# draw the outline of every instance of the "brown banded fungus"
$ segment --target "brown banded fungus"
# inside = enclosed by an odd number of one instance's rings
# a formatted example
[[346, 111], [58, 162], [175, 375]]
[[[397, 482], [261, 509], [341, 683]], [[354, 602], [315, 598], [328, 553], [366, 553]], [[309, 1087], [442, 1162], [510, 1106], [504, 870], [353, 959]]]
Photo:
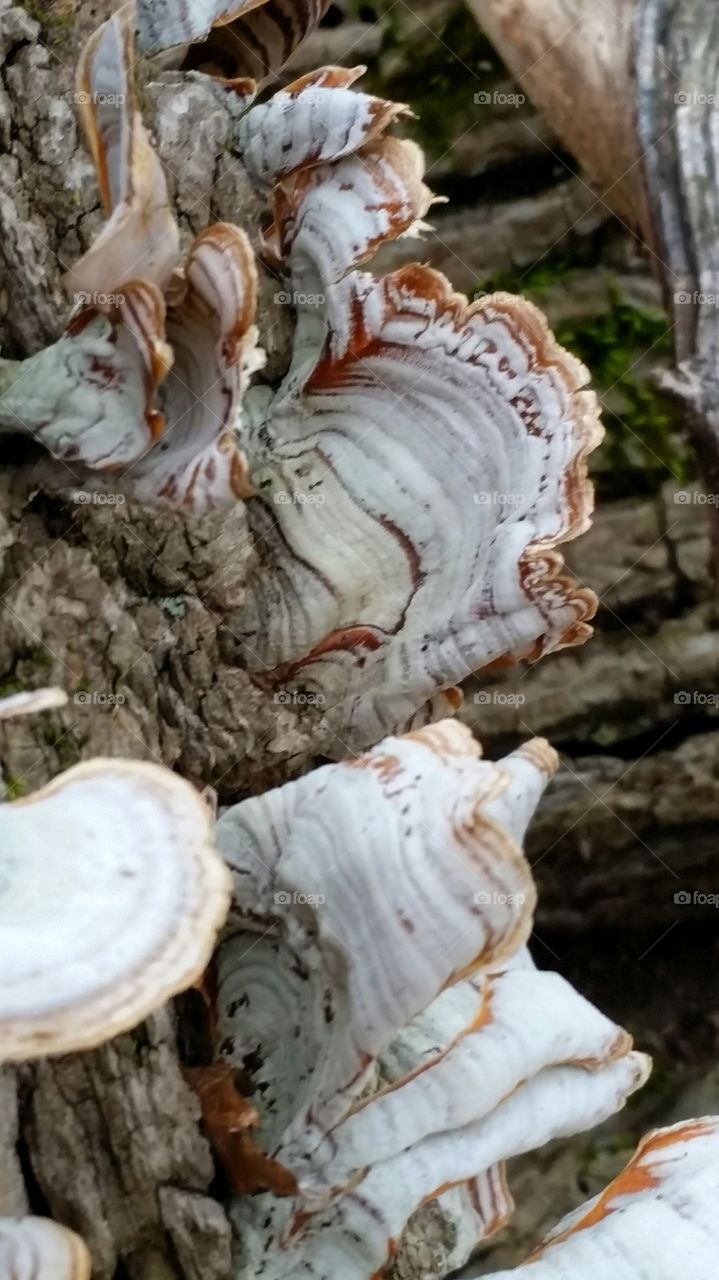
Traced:
[[617, 1110], [648, 1074], [648, 1059], [632, 1050], [631, 1039], [555, 974], [536, 972], [524, 947], [533, 921], [534, 891], [520, 841], [556, 759], [547, 744], [536, 739], [498, 764], [481, 761], [469, 730], [449, 720], [400, 739], [388, 739], [352, 763], [327, 766], [296, 782], [230, 809], [219, 821], [219, 841], [234, 878], [234, 903], [218, 956], [218, 1053], [247, 1080], [259, 1119], [251, 1145], [244, 1134], [245, 1188], [259, 1194], [237, 1197], [231, 1212], [240, 1243], [243, 1279], [369, 1280], [387, 1263], [411, 1213], [437, 1196], [460, 1226], [466, 1252], [507, 1217], [512, 1205], [500, 1167], [505, 1159], [562, 1135], [586, 1129]]
[[246, 663], [269, 687], [300, 685], [325, 707], [330, 755], [369, 745], [387, 731], [445, 713], [458, 697], [452, 686], [474, 671], [584, 642], [597, 599], [567, 575], [557, 547], [588, 526], [593, 494], [586, 473], [587, 456], [601, 437], [596, 398], [584, 389], [586, 370], [556, 343], [539, 311], [522, 299], [499, 293], [469, 305], [439, 273], [417, 264], [378, 278], [356, 269], [387, 240], [417, 232], [431, 202], [419, 149], [384, 132], [404, 109], [350, 89], [357, 72], [325, 67], [250, 110], [238, 127], [238, 150], [259, 188], [269, 193], [274, 218], [265, 243], [267, 258], [286, 275], [286, 295], [297, 311], [292, 366], [274, 396], [265, 388], [249, 390], [245, 441], [254, 493], [247, 510], [259, 557], [245, 603], [233, 618], [234, 633], [246, 641]]
[[132, 79], [134, 4], [122, 7], [87, 43], [78, 72], [78, 98], [108, 220], [97, 241], [65, 277], [66, 289], [77, 305], [65, 335], [52, 346], [13, 367], [5, 367], [0, 384], [0, 429], [32, 435], [65, 465], [60, 477], [69, 488], [74, 480], [85, 489], [112, 488], [151, 505], [163, 504], [199, 513], [237, 500], [249, 492], [246, 464], [234, 436], [248, 374], [262, 362], [255, 344], [256, 267], [246, 235], [237, 228], [221, 222], [199, 233], [182, 264], [177, 227], [169, 206], [165, 178], [138, 113]]
[[138, 36], [140, 50], [149, 54], [189, 43], [186, 64], [223, 73], [231, 79], [242, 77], [262, 78], [280, 69], [309, 32], [316, 26], [328, 8], [331, 0], [138, 0]]
[[[214, 845], [212, 815], [194, 788], [168, 770], [154, 764], [98, 759], [72, 768], [27, 798], [0, 805], [0, 1061], [18, 1061], [94, 1047], [129, 1029], [201, 977], [211, 957], [230, 899], [229, 875]], [[24, 697], [27, 711], [60, 704], [57, 690], [46, 690], [0, 702], [0, 719], [17, 712], [17, 698]]]

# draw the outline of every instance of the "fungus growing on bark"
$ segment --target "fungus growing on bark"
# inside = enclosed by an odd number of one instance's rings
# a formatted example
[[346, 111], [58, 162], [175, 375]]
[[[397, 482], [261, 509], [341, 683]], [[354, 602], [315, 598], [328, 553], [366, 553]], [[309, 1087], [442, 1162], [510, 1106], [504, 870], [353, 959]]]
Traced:
[[[417, 232], [432, 201], [419, 148], [386, 132], [407, 109], [352, 89], [360, 69], [321, 68], [248, 111], [237, 126], [236, 145], [250, 176], [271, 199], [273, 220], [264, 241], [268, 261], [285, 276], [297, 319], [290, 368], [279, 387], [245, 388], [258, 362], [254, 325], [256, 269], [246, 236], [228, 223], [208, 228], [194, 242], [184, 272], [176, 271], [178, 238], [162, 173], [138, 114], [131, 81], [133, 8], [125, 5], [87, 44], [78, 76], [83, 116], [109, 219], [97, 242], [67, 276], [68, 287], [85, 300], [62, 341], [4, 374], [0, 419], [7, 429], [27, 430], [74, 470], [85, 488], [112, 486], [140, 500], [202, 513], [245, 496], [257, 554], [242, 605], [231, 621], [248, 669], [261, 684], [309, 688], [325, 716], [325, 751], [338, 755], [457, 708], [457, 684], [472, 672], [584, 642], [597, 600], [566, 573], [557, 546], [586, 529], [593, 500], [585, 459], [600, 437], [596, 397], [583, 389], [587, 371], [555, 342], [540, 312], [522, 299], [499, 293], [469, 305], [440, 274], [416, 264], [378, 279], [357, 270], [386, 241]], [[286, 54], [312, 18], [313, 5], [271, 2], [232, 9], [223, 4], [145, 6], [139, 26], [157, 20], [170, 44], [220, 20], [219, 32], [232, 31], [227, 19], [272, 25]]]
[[601, 436], [596, 398], [582, 389], [588, 372], [555, 342], [541, 314], [525, 300], [498, 293], [470, 305], [436, 271], [413, 265], [378, 279], [354, 269], [387, 240], [416, 231], [431, 201], [417, 148], [384, 132], [404, 109], [350, 90], [357, 72], [325, 67], [248, 112], [238, 130], [238, 149], [260, 188], [271, 190], [274, 221], [266, 240], [267, 254], [284, 270], [297, 317], [292, 366], [274, 397], [264, 388], [249, 393], [246, 444], [255, 495], [247, 507], [260, 558], [245, 603], [234, 619], [235, 633], [247, 639], [247, 664], [267, 685], [297, 684], [314, 691], [343, 753], [410, 721], [435, 695], [479, 669], [584, 642], [597, 599], [567, 575], [556, 547], [586, 529], [593, 500], [585, 460]]
[[641, 1280], [650, 1274], [653, 1280], [677, 1280], [681, 1276], [697, 1280], [716, 1280], [719, 1251], [719, 1117], [704, 1117], [651, 1133], [643, 1139], [629, 1164], [602, 1193], [563, 1219], [523, 1266], [487, 1276], [487, 1280], [620, 1280]]
[[13, 1218], [0, 1218], [0, 1280], [90, 1280], [91, 1269], [89, 1253], [84, 1243], [77, 1235], [54, 1222], [38, 1217], [29, 1216]]
[[0, 1061], [18, 1061], [97, 1046], [133, 1026], [200, 977], [210, 958], [229, 903], [229, 876], [213, 844], [211, 814], [192, 786], [160, 766], [119, 760], [96, 760], [74, 767], [26, 799], [0, 805]]
[[[519, 841], [556, 760], [548, 744], [534, 740], [497, 765], [478, 760], [479, 750], [467, 728], [451, 720], [400, 739], [389, 739], [352, 763], [330, 765], [278, 790], [231, 808], [219, 821], [218, 837], [235, 882], [229, 926], [217, 954], [220, 1056], [247, 1078], [260, 1122], [250, 1142], [245, 1128], [238, 1152], [247, 1189], [265, 1193], [236, 1199], [232, 1211], [248, 1276], [277, 1280], [306, 1274], [318, 1280], [370, 1280], [388, 1261], [409, 1217], [421, 1204], [459, 1186], [447, 1208], [464, 1226], [467, 1253], [483, 1232], [500, 1224], [512, 1208], [500, 1166], [505, 1159], [556, 1137], [590, 1127], [615, 1111], [646, 1077], [649, 1064], [625, 1032], [605, 1018], [556, 974], [536, 972], [523, 949], [531, 926], [534, 892]], [[462, 1197], [462, 1186], [472, 1183], [476, 1197]]]
[[140, 49], [150, 54], [179, 45], [200, 41], [187, 51], [187, 65], [220, 70], [232, 78], [245, 77], [261, 78], [280, 69], [309, 32], [315, 27], [329, 6], [330, 0], [200, 0], [138, 0], [138, 31]]
[[64, 284], [78, 307], [63, 338], [26, 361], [0, 368], [0, 429], [32, 435], [67, 466], [67, 476], [88, 488], [111, 487], [150, 504], [166, 504], [197, 513], [232, 502], [249, 493], [245, 461], [235, 437], [243, 389], [250, 371], [261, 361], [255, 344], [256, 267], [246, 235], [227, 223], [212, 225], [197, 236], [181, 269], [178, 230], [169, 206], [163, 170], [152, 149], [137, 108], [132, 81], [134, 4], [123, 6], [87, 43], [78, 70], [78, 98], [108, 220], [94, 245], [66, 275]]

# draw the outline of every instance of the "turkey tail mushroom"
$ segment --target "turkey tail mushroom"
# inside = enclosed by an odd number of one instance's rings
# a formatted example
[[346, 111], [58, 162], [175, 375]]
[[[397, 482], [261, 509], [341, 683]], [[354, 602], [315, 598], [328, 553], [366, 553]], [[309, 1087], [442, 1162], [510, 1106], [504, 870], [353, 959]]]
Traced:
[[0, 1280], [90, 1280], [91, 1270], [90, 1254], [82, 1240], [72, 1232], [52, 1221], [38, 1217], [29, 1216], [14, 1218], [0, 1218]]
[[139, 0], [138, 9], [139, 46], [143, 52], [151, 54], [180, 45], [189, 45], [185, 65], [220, 72], [231, 79], [246, 77], [261, 79], [280, 70], [307, 35], [320, 21], [330, 4], [330, 0]]
[[653, 1280], [675, 1280], [685, 1276], [695, 1280], [716, 1280], [719, 1251], [719, 1117], [710, 1117], [682, 1122], [646, 1136], [623, 1172], [598, 1196], [562, 1220], [524, 1265], [487, 1276], [487, 1280], [619, 1280], [641, 1280], [650, 1274]]
[[557, 344], [539, 310], [521, 298], [496, 293], [469, 305], [438, 272], [416, 264], [379, 279], [356, 270], [385, 240], [417, 232], [431, 201], [418, 148], [383, 132], [404, 109], [349, 89], [356, 73], [327, 67], [250, 110], [240, 125], [237, 146], [260, 188], [271, 190], [274, 222], [266, 240], [266, 252], [283, 270], [298, 315], [291, 368], [273, 398], [265, 388], [249, 394], [246, 444], [255, 496], [247, 508], [259, 555], [244, 604], [233, 619], [233, 631], [246, 645], [246, 663], [267, 686], [299, 684], [315, 692], [326, 713], [328, 755], [370, 745], [384, 733], [408, 726], [437, 693], [494, 664], [537, 657], [587, 638], [597, 598], [566, 574], [558, 547], [588, 528], [593, 499], [586, 459], [601, 437], [596, 396], [584, 388], [588, 371]]
[[234, 503], [249, 493], [245, 460], [236, 441], [242, 398], [250, 372], [262, 364], [255, 325], [257, 278], [254, 256], [244, 232], [228, 224], [212, 225], [195, 238], [183, 267], [177, 226], [171, 212], [162, 168], [140, 118], [132, 83], [134, 4], [123, 7], [91, 37], [82, 56], [78, 77], [80, 107], [108, 218], [96, 242], [66, 275], [65, 284], [77, 307], [64, 336], [54, 345], [3, 373], [0, 401], [0, 429], [32, 435], [66, 466], [58, 479], [67, 488], [68, 474], [82, 489], [119, 491], [150, 505], [166, 505], [196, 514]]
[[26, 799], [0, 804], [0, 1017], [0, 1061], [19, 1061], [94, 1047], [129, 1029], [200, 977], [209, 961], [230, 900], [229, 876], [213, 844], [211, 814], [192, 786], [160, 766], [116, 760], [96, 760], [74, 767]]
[[234, 903], [217, 958], [218, 1055], [242, 1074], [260, 1122], [236, 1147], [232, 1182], [262, 1194], [237, 1198], [231, 1211], [244, 1252], [242, 1275], [274, 1280], [306, 1276], [312, 1280], [370, 1280], [387, 1263], [412, 1212], [437, 1197], [458, 1225], [465, 1253], [506, 1218], [512, 1207], [501, 1168], [503, 1160], [562, 1135], [586, 1129], [616, 1111], [648, 1075], [648, 1059], [632, 1050], [631, 1037], [589, 1005], [559, 975], [535, 971], [523, 950], [531, 925], [534, 891], [520, 841], [556, 759], [545, 743], [531, 743], [496, 765], [483, 761], [468, 729], [450, 720], [398, 739], [388, 739], [352, 763], [326, 766], [292, 784], [231, 808], [219, 822], [219, 841], [234, 880]]

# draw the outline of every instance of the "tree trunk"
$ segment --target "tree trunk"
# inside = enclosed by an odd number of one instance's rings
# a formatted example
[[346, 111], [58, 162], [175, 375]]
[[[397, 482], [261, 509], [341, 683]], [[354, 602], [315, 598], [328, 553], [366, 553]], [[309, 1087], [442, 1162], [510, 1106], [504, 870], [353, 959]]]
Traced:
[[[36, 490], [36, 457], [23, 441], [3, 439], [0, 487], [0, 689], [59, 683], [71, 694], [68, 708], [48, 716], [11, 721], [2, 728], [0, 771], [10, 796], [30, 791], [83, 757], [117, 755], [161, 761], [227, 801], [285, 780], [312, 751], [312, 735], [290, 708], [279, 706], [252, 684], [238, 662], [236, 643], [227, 620], [240, 595], [249, 554], [243, 507], [202, 522], [123, 505], [77, 504]], [[229, 1274], [229, 1228], [221, 1203], [209, 1192], [216, 1168], [198, 1124], [199, 1104], [183, 1079], [176, 1046], [174, 1015], [168, 1010], [100, 1050], [2, 1073], [0, 1214], [30, 1205], [76, 1229], [92, 1248], [94, 1280], [224, 1280]], [[23, 6], [0, 0], [0, 131], [6, 152], [0, 161], [0, 336], [5, 356], [27, 356], [59, 336], [69, 308], [60, 288], [61, 273], [86, 249], [103, 220], [94, 172], [76, 123], [72, 84], [77, 51], [84, 37], [115, 5], [50, 3], [40, 25]], [[188, 235], [223, 217], [259, 233], [259, 206], [240, 165], [225, 149], [233, 119], [226, 95], [169, 73], [143, 88], [144, 108], [157, 138], [183, 231]], [[285, 317], [264, 307], [271, 320], [262, 338], [275, 371], [285, 358]], [[265, 277], [265, 294], [277, 287]]]
[[[58, 682], [72, 695], [69, 707], [38, 719], [9, 721], [0, 733], [0, 774], [13, 797], [33, 789], [83, 757], [119, 755], [162, 761], [227, 803], [282, 782], [311, 763], [314, 751], [312, 710], [280, 705], [250, 682], [231, 625], [252, 554], [243, 507], [200, 521], [123, 505], [82, 504], [45, 494], [38, 485], [38, 457], [26, 443], [0, 441], [0, 691]], [[675, 879], [644, 851], [648, 843], [674, 871], [680, 888], [707, 865], [710, 825], [719, 815], [719, 730], [714, 703], [674, 704], [680, 689], [706, 694], [719, 687], [719, 645], [704, 584], [704, 508], [664, 497], [609, 504], [572, 557], [574, 568], [606, 601], [599, 634], [585, 652], [549, 660], [531, 672], [469, 685], [467, 711], [491, 755], [532, 731], [545, 733], [563, 748], [568, 766], [549, 795], [532, 837], [543, 909], [538, 928], [577, 929], [580, 917], [601, 923], [612, 910], [632, 925], [632, 903], [620, 894], [642, 882], [652, 918], [661, 923]], [[168, 1009], [103, 1049], [0, 1074], [0, 1213], [47, 1212], [81, 1233], [93, 1251], [93, 1280], [225, 1280], [230, 1274], [230, 1236], [212, 1155], [198, 1125], [199, 1104], [183, 1079], [177, 1044], [178, 1012]], [[72, 73], [81, 39], [114, 7], [113, 0], [48, 0], [39, 25], [36, 5], [0, 1], [0, 340], [5, 357], [26, 357], [59, 335], [68, 309], [59, 282], [64, 270], [86, 249], [103, 220], [94, 172], [76, 124]], [[144, 109], [166, 169], [175, 208], [186, 239], [219, 218], [237, 222], [257, 241], [263, 209], [226, 144], [234, 121], [230, 100], [207, 85], [168, 73], [155, 78], [140, 64]], [[532, 263], [559, 245], [568, 251], [607, 226], [610, 211], [576, 178], [531, 195], [508, 193], [479, 214], [474, 204], [435, 219], [440, 230], [419, 254], [445, 269], [455, 286], [469, 290], [484, 275]], [[534, 116], [530, 136], [506, 120], [471, 153], [478, 172], [492, 172], [517, 153], [542, 155], [555, 141]], [[260, 318], [270, 377], [284, 369], [290, 336], [289, 310], [270, 305], [277, 283], [263, 272]], [[397, 1263], [397, 1276], [418, 1276], [447, 1250], [439, 1223], [434, 1245], [423, 1237]], [[303, 49], [297, 71], [331, 60], [358, 61], [328, 30], [317, 35], [319, 55]], [[519, 708], [500, 699], [508, 691], [528, 698]], [[416, 246], [399, 244], [394, 257], [418, 256]], [[696, 839], [680, 842], [677, 830], [688, 821]], [[570, 877], [576, 893], [570, 910], [562, 887]], [[438, 148], [439, 185], [449, 179]], [[492, 701], [474, 704], [474, 694], [487, 689]]]

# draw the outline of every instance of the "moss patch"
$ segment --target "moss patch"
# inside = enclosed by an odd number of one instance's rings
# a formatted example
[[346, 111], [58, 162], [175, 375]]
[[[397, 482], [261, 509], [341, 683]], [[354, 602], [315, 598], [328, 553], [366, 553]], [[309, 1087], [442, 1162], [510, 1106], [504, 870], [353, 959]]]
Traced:
[[[488, 91], [498, 84], [507, 84], [507, 72], [473, 16], [463, 4], [450, 7], [432, 26], [409, 20], [404, 6], [382, 1], [371, 6], [383, 22], [383, 41], [378, 57], [362, 81], [361, 87], [368, 92], [410, 105], [419, 118], [402, 129], [403, 135], [411, 135], [427, 151], [429, 163], [443, 157], [458, 137], [482, 119], [480, 106], [475, 103], [474, 96], [479, 90]], [[365, 17], [367, 6], [360, 0], [354, 0], [352, 8], [356, 17]]]

